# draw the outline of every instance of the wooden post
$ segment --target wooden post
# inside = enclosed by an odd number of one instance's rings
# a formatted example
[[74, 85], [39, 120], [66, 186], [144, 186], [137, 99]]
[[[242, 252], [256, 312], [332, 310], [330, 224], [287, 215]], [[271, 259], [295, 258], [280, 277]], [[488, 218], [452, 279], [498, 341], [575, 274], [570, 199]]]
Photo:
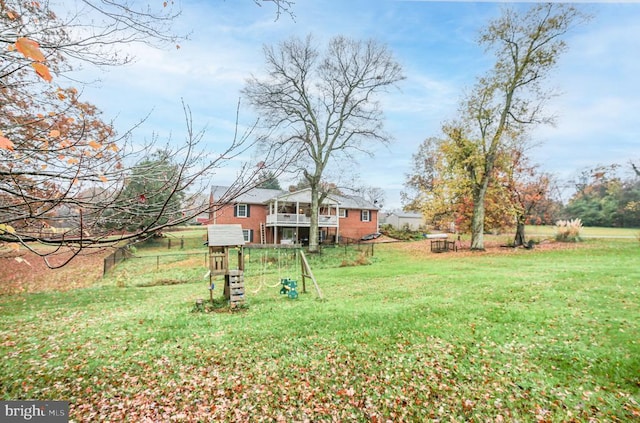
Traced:
[[222, 269], [224, 269], [226, 273], [227, 275], [230, 268], [229, 265], [229, 252], [230, 248], [228, 247], [223, 247], [222, 265]]
[[306, 274], [305, 270], [305, 266], [302, 259], [301, 259], [300, 263], [301, 267], [302, 283], [302, 288], [303, 286], [302, 292], [305, 293], [306, 293], [306, 277], [305, 279]]
[[230, 298], [231, 293], [230, 290], [230, 278], [229, 274], [225, 274], [224, 277], [224, 285], [223, 294], [225, 299], [229, 300]]
[[317, 294], [320, 299], [324, 299], [321, 291], [314, 276], [305, 256], [303, 251], [301, 249], [300, 254], [301, 260], [303, 264], [303, 282], [305, 276], [310, 277], [313, 282], [316, 289]]
[[238, 268], [239, 270], [244, 271], [244, 262], [243, 247], [239, 247], [238, 254]]

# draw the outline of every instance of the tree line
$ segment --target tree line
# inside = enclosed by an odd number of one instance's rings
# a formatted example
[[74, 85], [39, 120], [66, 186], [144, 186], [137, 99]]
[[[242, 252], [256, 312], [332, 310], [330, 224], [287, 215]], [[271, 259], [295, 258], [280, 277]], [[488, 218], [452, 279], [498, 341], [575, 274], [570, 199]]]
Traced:
[[[631, 228], [640, 228], [640, 176], [634, 163], [625, 166], [616, 164], [596, 167], [582, 171], [573, 182], [575, 192], [561, 212], [568, 217], [579, 217], [585, 226], [626, 227]], [[633, 173], [628, 172], [630, 166]]]

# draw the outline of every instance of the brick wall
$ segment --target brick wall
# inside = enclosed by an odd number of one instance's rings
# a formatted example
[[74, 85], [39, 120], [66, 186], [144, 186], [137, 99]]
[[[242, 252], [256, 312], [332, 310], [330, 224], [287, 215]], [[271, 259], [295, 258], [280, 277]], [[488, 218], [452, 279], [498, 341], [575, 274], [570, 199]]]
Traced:
[[[253, 230], [253, 243], [260, 243], [260, 223], [266, 223], [267, 206], [255, 204], [247, 205], [249, 208], [249, 217], [240, 217], [234, 216], [234, 205], [228, 205], [224, 206], [214, 214], [214, 220], [208, 223], [217, 224], [240, 224], [243, 229]], [[268, 230], [267, 232], [267, 238], [271, 238]], [[267, 239], [267, 243], [273, 242], [273, 240]]]
[[[225, 206], [216, 212], [213, 220], [208, 223], [213, 224], [240, 224], [243, 229], [248, 229], [253, 231], [252, 243], [260, 243], [260, 223], [266, 223], [266, 218], [268, 210], [266, 205], [250, 204], [249, 206], [249, 217], [238, 217], [234, 216], [234, 205]], [[348, 238], [356, 240], [360, 239], [362, 236], [376, 232], [377, 228], [378, 211], [374, 210], [369, 211], [369, 221], [362, 221], [361, 216], [361, 210], [357, 209], [349, 209], [345, 218], [339, 218], [339, 235], [344, 238]], [[273, 243], [272, 228], [266, 228], [266, 243]], [[330, 237], [335, 234], [335, 228], [328, 228], [328, 236]]]
[[340, 226], [339, 231], [340, 236], [353, 239], [360, 239], [362, 236], [373, 233], [377, 231], [377, 215], [378, 211], [374, 210], [369, 210], [370, 218], [367, 222], [361, 220], [361, 210], [357, 209], [346, 210], [347, 216], [343, 218], [340, 218], [339, 225]]

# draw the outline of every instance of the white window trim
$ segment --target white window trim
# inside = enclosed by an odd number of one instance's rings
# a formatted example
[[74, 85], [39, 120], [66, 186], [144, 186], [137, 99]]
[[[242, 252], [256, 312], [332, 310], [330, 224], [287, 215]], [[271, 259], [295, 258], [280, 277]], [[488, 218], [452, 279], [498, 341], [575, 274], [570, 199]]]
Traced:
[[[371, 220], [371, 214], [369, 210], [361, 210], [361, 218], [363, 222], [370, 222]], [[366, 214], [366, 219], [365, 216], [365, 212]]]
[[248, 243], [251, 242], [251, 229], [242, 229], [244, 241]]
[[347, 217], [346, 212], [347, 214], [346, 209], [341, 209], [343, 208], [339, 209], [339, 218], [345, 218]]
[[[241, 218], [245, 218], [249, 217], [247, 215], [248, 205], [243, 203], [244, 204], [237, 204], [237, 216], [235, 217]], [[244, 212], [245, 213], [241, 214], [241, 207], [243, 208]]]

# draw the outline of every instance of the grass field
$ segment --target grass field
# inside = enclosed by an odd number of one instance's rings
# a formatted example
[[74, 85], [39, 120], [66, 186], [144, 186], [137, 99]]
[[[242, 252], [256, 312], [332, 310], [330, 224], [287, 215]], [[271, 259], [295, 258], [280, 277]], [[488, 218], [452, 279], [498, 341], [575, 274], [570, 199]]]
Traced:
[[[604, 238], [615, 239], [620, 238], [637, 239], [640, 235], [640, 229], [634, 228], [616, 228], [594, 227], [583, 227], [581, 231], [581, 236], [586, 239], [593, 238]], [[555, 226], [527, 226], [526, 229], [527, 236], [538, 237], [554, 237], [556, 229]]]
[[264, 260], [252, 251], [247, 265], [247, 308], [233, 313], [223, 309], [205, 313], [192, 311], [196, 298], [208, 298], [204, 259], [197, 255], [154, 266], [135, 260], [125, 263], [109, 278], [91, 288], [0, 297], [0, 396], [4, 399], [53, 399], [70, 401], [73, 421], [389, 421], [539, 421], [543, 422], [590, 421], [630, 421], [640, 419], [640, 300], [639, 242], [633, 239], [593, 240], [566, 248], [430, 254], [426, 241], [375, 246], [373, 258], [338, 248], [309, 258], [326, 300], [320, 301], [313, 289], [292, 301], [279, 294], [278, 278], [298, 274], [295, 263], [273, 251]]

